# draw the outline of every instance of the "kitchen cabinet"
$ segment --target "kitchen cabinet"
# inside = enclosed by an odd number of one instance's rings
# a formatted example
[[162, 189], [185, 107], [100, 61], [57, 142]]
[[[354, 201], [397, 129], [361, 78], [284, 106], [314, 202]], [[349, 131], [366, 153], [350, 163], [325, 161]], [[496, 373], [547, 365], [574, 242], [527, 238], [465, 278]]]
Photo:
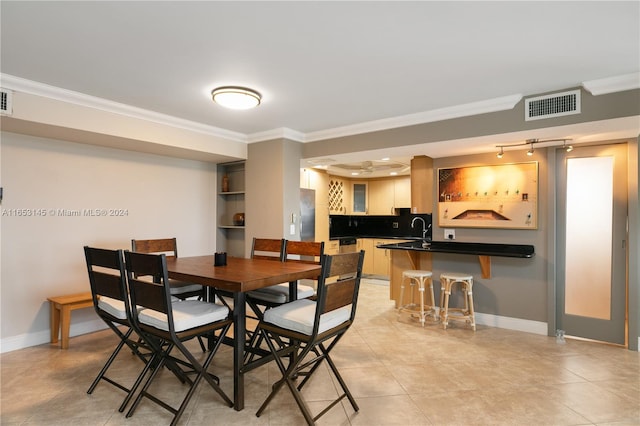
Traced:
[[349, 214], [357, 215], [358, 214], [367, 214], [368, 210], [368, 183], [365, 181], [351, 181], [351, 192], [352, 196], [351, 201]]
[[328, 240], [330, 241], [325, 241], [324, 252], [325, 254], [330, 255], [339, 254], [339, 240]]
[[374, 244], [374, 240], [369, 238], [362, 238], [357, 240], [357, 247], [358, 251], [363, 250], [365, 251], [365, 254], [363, 268], [363, 274], [374, 274], [374, 267], [373, 269], [374, 262], [374, 252], [375, 248]]
[[346, 179], [335, 176], [330, 176], [328, 192], [329, 200], [329, 210], [330, 214], [350, 214], [348, 207], [350, 205], [351, 193], [350, 182]]
[[411, 204], [411, 183], [409, 175], [395, 178], [377, 179], [369, 181], [369, 205], [368, 214], [373, 215], [390, 215], [395, 214], [395, 209], [400, 208], [410, 208]]
[[411, 208], [411, 176], [402, 176], [394, 179], [394, 208]]
[[390, 215], [394, 213], [393, 209], [394, 199], [394, 183], [392, 179], [382, 179], [378, 180], [369, 180], [369, 206], [368, 215]]
[[216, 251], [221, 252], [226, 252], [231, 256], [244, 257], [245, 247], [244, 217], [245, 207], [245, 161], [218, 164], [217, 169], [218, 192], [217, 195], [217, 213], [216, 222], [217, 226], [216, 245]]
[[385, 244], [390, 244], [399, 240], [393, 239], [373, 239], [373, 274], [388, 277], [390, 276], [390, 271], [391, 249], [383, 249], [377, 248], [378, 245]]

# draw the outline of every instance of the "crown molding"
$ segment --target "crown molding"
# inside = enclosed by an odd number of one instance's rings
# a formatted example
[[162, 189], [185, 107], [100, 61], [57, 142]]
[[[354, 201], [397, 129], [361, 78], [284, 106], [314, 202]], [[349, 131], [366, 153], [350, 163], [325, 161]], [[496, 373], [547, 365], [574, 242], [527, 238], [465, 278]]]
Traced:
[[[7, 74], [0, 73], [0, 86], [15, 91], [53, 99], [72, 104], [130, 117], [212, 136], [244, 143], [252, 143], [282, 138], [304, 143], [349, 136], [427, 123], [512, 109], [523, 98], [522, 93], [476, 102], [428, 111], [377, 120], [329, 129], [306, 133], [283, 127], [247, 135], [240, 133], [147, 110], [25, 79]], [[594, 96], [640, 88], [640, 73], [633, 73], [619, 76], [583, 82], [582, 86]]]
[[595, 96], [617, 92], [632, 90], [640, 88], [640, 72], [636, 73], [633, 73], [612, 77], [588, 81], [583, 82], [582, 86], [593, 95]]
[[378, 120], [314, 132], [306, 134], [305, 142], [310, 142], [353, 135], [421, 124], [468, 116], [512, 109], [522, 98], [521, 93], [482, 101], [406, 115]]
[[304, 133], [288, 128], [283, 127], [266, 131], [249, 134], [247, 137], [247, 142], [252, 143], [259, 142], [276, 139], [283, 138], [299, 142], [306, 142], [306, 138]]
[[0, 74], [0, 86], [6, 89], [52, 99], [76, 105], [99, 110], [181, 129], [240, 142], [247, 143], [247, 136], [241, 133], [182, 119], [172, 116], [92, 96], [6, 74]]

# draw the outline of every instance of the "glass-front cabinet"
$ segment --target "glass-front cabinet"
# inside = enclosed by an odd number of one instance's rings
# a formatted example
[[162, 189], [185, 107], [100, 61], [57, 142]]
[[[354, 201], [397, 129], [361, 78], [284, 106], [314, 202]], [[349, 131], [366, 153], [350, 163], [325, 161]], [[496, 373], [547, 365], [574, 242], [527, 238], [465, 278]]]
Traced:
[[368, 187], [367, 183], [361, 182], [354, 182], [352, 185], [352, 205], [351, 214], [368, 214]]

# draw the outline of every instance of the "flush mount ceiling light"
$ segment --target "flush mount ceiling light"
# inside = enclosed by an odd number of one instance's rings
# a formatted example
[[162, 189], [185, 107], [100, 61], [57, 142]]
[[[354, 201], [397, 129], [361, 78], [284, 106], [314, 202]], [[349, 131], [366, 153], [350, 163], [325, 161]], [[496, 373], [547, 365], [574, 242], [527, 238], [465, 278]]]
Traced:
[[259, 105], [261, 101], [261, 95], [257, 92], [249, 88], [234, 86], [225, 86], [214, 89], [211, 93], [213, 101], [224, 107], [232, 109], [248, 109], [253, 108]]
[[551, 139], [545, 140], [533, 139], [529, 139], [525, 141], [526, 142], [507, 145], [497, 145], [495, 146], [501, 150], [497, 154], [497, 158], [502, 158], [504, 155], [504, 148], [516, 147], [523, 146], [529, 146], [529, 150], [525, 153], [529, 156], [532, 156], [534, 153], [534, 144], [543, 143], [547, 146], [560, 146], [557, 144], [552, 144], [555, 142], [562, 142], [562, 148], [569, 152], [570, 152], [574, 149], [571, 145], [567, 145], [567, 141], [572, 139]]

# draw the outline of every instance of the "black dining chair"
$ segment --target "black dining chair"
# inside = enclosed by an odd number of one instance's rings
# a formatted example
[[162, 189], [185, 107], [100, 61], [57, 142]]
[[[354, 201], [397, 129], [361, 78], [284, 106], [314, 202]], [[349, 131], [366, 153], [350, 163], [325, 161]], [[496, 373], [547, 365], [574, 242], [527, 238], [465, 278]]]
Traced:
[[[178, 257], [177, 238], [164, 238], [160, 239], [149, 239], [145, 240], [139, 239], [131, 239], [132, 251], [141, 253], [154, 254], [165, 254], [169, 257]], [[205, 300], [205, 289], [202, 285], [171, 279], [169, 281], [172, 296], [176, 297], [183, 300], [195, 297], [201, 300]]]
[[[141, 253], [154, 254], [160, 254], [164, 253], [167, 257], [178, 257], [177, 238], [148, 239], [146, 240], [138, 239], [131, 239], [132, 251]], [[206, 290], [204, 286], [179, 280], [169, 279], [169, 283], [171, 295], [179, 299], [184, 300], [191, 298], [196, 298], [200, 300], [206, 300]], [[202, 338], [197, 338], [202, 351], [205, 352], [206, 348]]]
[[84, 250], [94, 308], [97, 314], [105, 323], [119, 338], [118, 344], [113, 351], [89, 388], [87, 393], [91, 395], [99, 383], [103, 380], [126, 392], [126, 396], [119, 408], [120, 413], [124, 410], [136, 390], [139, 380], [132, 385], [124, 385], [114, 379], [107, 376], [107, 372], [118, 355], [125, 345], [145, 364], [150, 357], [150, 352], [148, 348], [135, 332], [131, 319], [131, 310], [126, 281], [126, 276], [122, 250], [111, 250], [85, 246]]
[[[271, 392], [258, 410], [256, 416], [260, 416], [285, 383], [290, 390], [306, 421], [310, 426], [344, 398], [348, 399], [355, 411], [360, 409], [331, 358], [330, 353], [351, 326], [355, 318], [364, 257], [364, 251], [359, 252], [331, 255], [323, 255], [321, 262], [322, 268], [319, 280], [316, 300], [300, 299], [266, 310], [263, 319], [259, 324], [259, 329], [269, 348], [282, 375], [281, 379], [273, 385]], [[322, 361], [326, 361], [342, 390], [342, 394], [318, 414], [314, 417], [303, 397], [302, 390], [317, 369], [321, 365]], [[304, 377], [299, 383], [295, 383], [299, 377]]]
[[[247, 298], [249, 304], [254, 312], [261, 318], [265, 309], [278, 306], [289, 301], [289, 283], [282, 283], [249, 292]], [[280, 259], [283, 261], [289, 261], [319, 264], [321, 256], [324, 252], [324, 242], [305, 242], [285, 240], [283, 238], [282, 242]], [[316, 293], [313, 287], [298, 283], [297, 286], [297, 298], [299, 299], [311, 297]], [[273, 245], [277, 240], [272, 240]], [[275, 250], [275, 244], [271, 247]], [[253, 256], [254, 250], [251, 251]], [[275, 259], [275, 255], [271, 258]]]
[[[156, 255], [131, 252], [125, 252], [126, 269], [132, 305], [138, 307], [133, 313], [133, 322], [146, 340], [154, 344], [154, 352], [149, 364], [155, 367], [147, 379], [125, 417], [131, 417], [144, 397], [149, 399], [174, 414], [171, 425], [177, 424], [194, 394], [200, 381], [204, 378], [229, 407], [233, 406], [232, 402], [220, 387], [218, 378], [207, 371], [228, 331], [232, 323], [229, 309], [223, 305], [197, 300], [186, 300], [173, 303], [166, 264], [166, 254]], [[170, 354], [174, 349], [178, 350], [190, 369], [188, 373], [195, 374], [195, 378], [186, 377], [190, 386], [179, 407], [175, 408], [151, 393], [149, 389], [157, 374], [166, 363], [177, 363], [178, 359]], [[184, 343], [201, 335], [210, 338], [210, 350], [201, 363]], [[153, 283], [138, 277], [152, 276], [156, 278]]]

